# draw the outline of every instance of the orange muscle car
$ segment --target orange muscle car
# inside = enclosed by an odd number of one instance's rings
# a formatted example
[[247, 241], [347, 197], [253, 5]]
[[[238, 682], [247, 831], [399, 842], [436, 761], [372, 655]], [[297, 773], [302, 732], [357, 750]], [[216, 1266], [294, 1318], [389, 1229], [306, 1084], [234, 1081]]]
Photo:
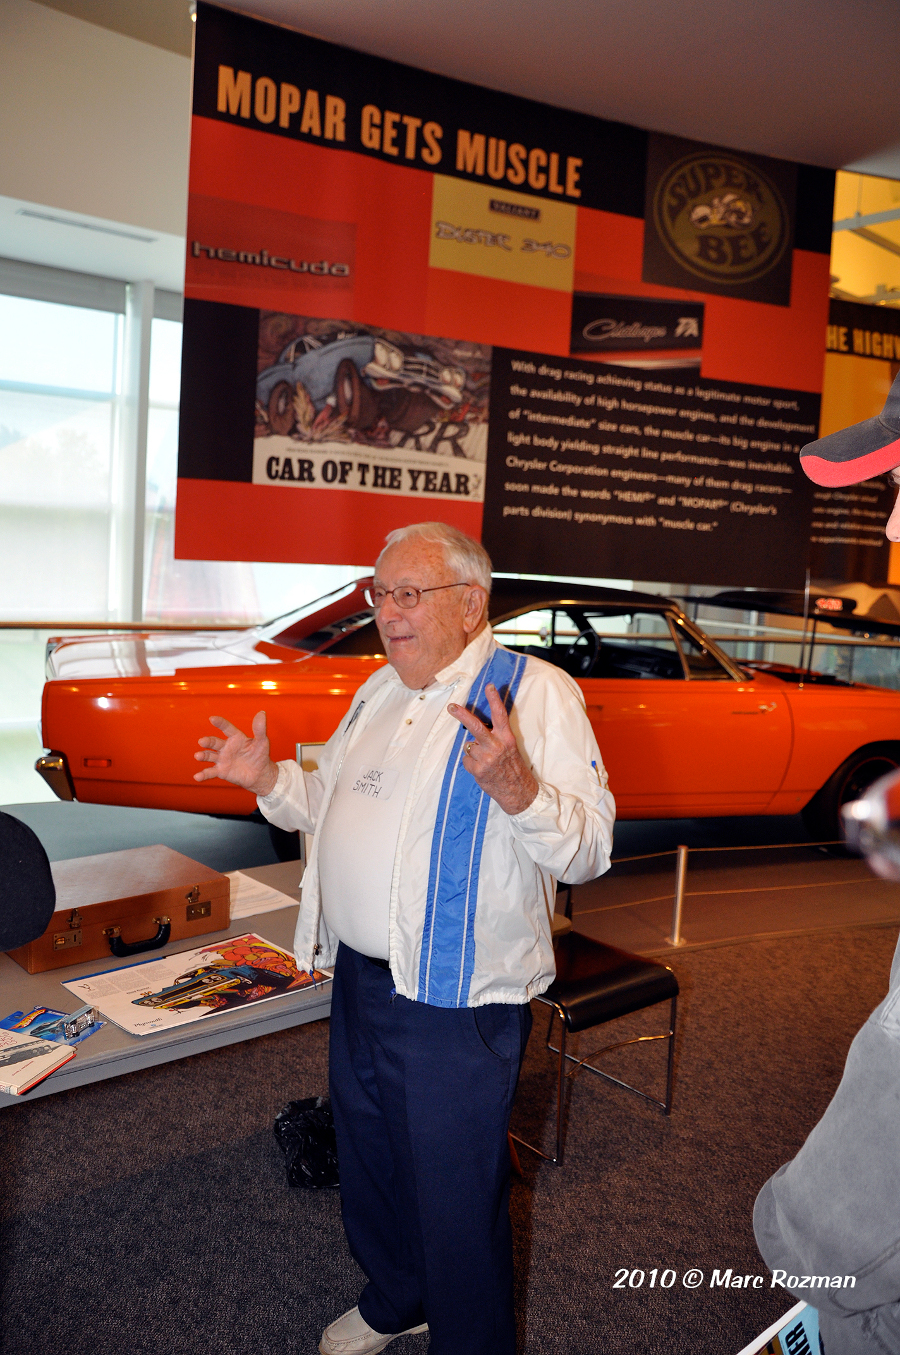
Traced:
[[[579, 682], [622, 819], [804, 812], [810, 833], [819, 840], [839, 837], [838, 809], [877, 777], [900, 764], [900, 693], [766, 664], [735, 663], [698, 629], [672, 599], [587, 585], [496, 579], [491, 601], [491, 623], [502, 644], [561, 666]], [[246, 731], [256, 710], [266, 709], [274, 759], [295, 757], [297, 746], [327, 740], [361, 682], [386, 659], [364, 595], [365, 577], [290, 615], [244, 632], [91, 636], [50, 641], [43, 704], [43, 742], [53, 752], [39, 760], [38, 769], [61, 798], [223, 815], [251, 815], [256, 803], [249, 793], [219, 781], [195, 783], [197, 737], [209, 732], [208, 716], [221, 714]]]

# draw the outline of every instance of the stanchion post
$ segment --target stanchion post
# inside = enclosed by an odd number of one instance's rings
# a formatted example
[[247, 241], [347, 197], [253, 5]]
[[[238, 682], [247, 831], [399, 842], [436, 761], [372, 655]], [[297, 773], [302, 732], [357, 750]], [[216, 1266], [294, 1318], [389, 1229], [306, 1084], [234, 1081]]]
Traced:
[[666, 938], [667, 943], [675, 947], [682, 946], [684, 942], [681, 936], [681, 928], [682, 910], [688, 860], [688, 846], [679, 844], [676, 855], [675, 886], [673, 906], [672, 929], [672, 935]]

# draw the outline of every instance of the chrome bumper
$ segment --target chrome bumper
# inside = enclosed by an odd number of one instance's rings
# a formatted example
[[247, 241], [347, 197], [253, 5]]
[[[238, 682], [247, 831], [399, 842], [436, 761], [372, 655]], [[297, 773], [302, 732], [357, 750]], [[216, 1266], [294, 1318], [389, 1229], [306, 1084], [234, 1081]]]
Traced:
[[59, 799], [65, 801], [72, 801], [76, 799], [74, 786], [65, 754], [51, 751], [49, 754], [41, 756], [35, 763], [35, 770], [45, 781]]

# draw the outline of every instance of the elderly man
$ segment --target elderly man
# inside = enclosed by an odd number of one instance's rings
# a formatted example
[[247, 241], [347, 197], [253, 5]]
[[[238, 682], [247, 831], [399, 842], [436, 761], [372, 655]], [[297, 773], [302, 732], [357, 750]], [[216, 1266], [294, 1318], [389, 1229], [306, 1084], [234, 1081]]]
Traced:
[[580, 692], [572, 680], [551, 665], [498, 647], [486, 622], [491, 562], [480, 544], [442, 523], [423, 523], [393, 532], [378, 560], [369, 598], [389, 662], [363, 685], [322, 754], [317, 774], [306, 774], [293, 762], [271, 763], [262, 712], [254, 718], [252, 739], [215, 717], [224, 738], [203, 737], [197, 759], [214, 763], [196, 779], [219, 776], [257, 792], [260, 810], [279, 827], [315, 833], [304, 881], [294, 949], [302, 967], [335, 964], [330, 1035], [330, 1082], [338, 1145], [343, 1220], [350, 1250], [369, 1279], [357, 1306], [326, 1328], [319, 1347], [323, 1355], [366, 1355], [383, 1349], [397, 1334], [429, 1330], [431, 1355], [514, 1355], [508, 1137], [510, 1111], [531, 1022], [528, 1001], [545, 990], [555, 974], [550, 929], [557, 880], [580, 883], [608, 869], [614, 808]]

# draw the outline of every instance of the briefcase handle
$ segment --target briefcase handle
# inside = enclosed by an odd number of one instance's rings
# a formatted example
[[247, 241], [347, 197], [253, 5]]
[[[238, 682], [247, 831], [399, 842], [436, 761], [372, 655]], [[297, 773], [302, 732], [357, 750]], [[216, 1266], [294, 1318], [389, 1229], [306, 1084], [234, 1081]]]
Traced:
[[147, 951], [164, 947], [170, 939], [171, 927], [171, 920], [167, 915], [153, 919], [159, 925], [156, 934], [147, 940], [130, 943], [121, 940], [121, 928], [117, 926], [105, 928], [104, 933], [108, 938], [111, 952], [113, 956], [120, 958], [136, 955]]

